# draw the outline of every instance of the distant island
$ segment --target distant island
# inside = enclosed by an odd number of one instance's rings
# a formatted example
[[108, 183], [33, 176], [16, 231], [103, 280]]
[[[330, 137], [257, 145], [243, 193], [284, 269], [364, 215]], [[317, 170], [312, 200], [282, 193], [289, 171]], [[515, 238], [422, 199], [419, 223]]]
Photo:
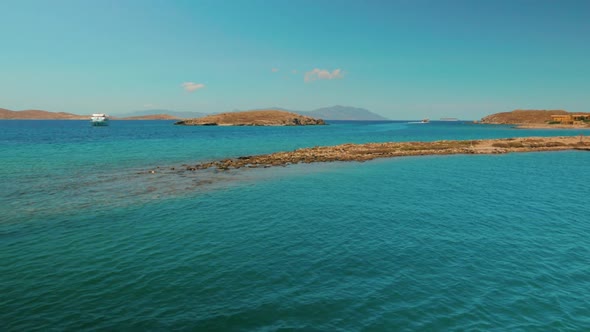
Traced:
[[40, 120], [86, 120], [90, 119], [90, 115], [86, 116], [69, 113], [61, 112], [51, 112], [40, 110], [32, 110], [14, 111], [6, 109], [0, 108], [0, 119], [6, 119], [17, 120], [21, 119]]
[[590, 127], [590, 113], [573, 113], [562, 110], [515, 110], [510, 112], [497, 113], [484, 117], [477, 123], [486, 124], [506, 124], [515, 125], [519, 128], [525, 129], [530, 128], [586, 128]]
[[[41, 110], [30, 110], [16, 111], [0, 108], [0, 120], [89, 120], [91, 115], [81, 115], [63, 112], [53, 112]], [[152, 115], [135, 116], [125, 117], [111, 117], [111, 119], [120, 120], [178, 120], [181, 118], [165, 114], [154, 114]]]
[[201, 126], [295, 126], [318, 125], [325, 125], [324, 120], [314, 118], [280, 110], [259, 110], [255, 111], [233, 112], [213, 115], [192, 119], [188, 119], [177, 122], [176, 125]]

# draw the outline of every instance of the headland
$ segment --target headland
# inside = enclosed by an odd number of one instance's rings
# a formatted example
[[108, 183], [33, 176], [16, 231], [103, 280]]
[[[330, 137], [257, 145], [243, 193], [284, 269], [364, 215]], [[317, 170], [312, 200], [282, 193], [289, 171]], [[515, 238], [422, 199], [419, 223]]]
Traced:
[[182, 120], [176, 123], [177, 125], [200, 126], [295, 126], [318, 125], [325, 125], [324, 120], [301, 115], [289, 112], [277, 110], [258, 110], [251, 111], [224, 113], [206, 116], [199, 118]]
[[6, 109], [0, 108], [0, 120], [89, 120], [91, 115], [79, 115], [70, 113], [62, 112], [50, 112], [42, 110], [30, 110], [14, 111]]
[[493, 124], [514, 125], [519, 129], [577, 129], [590, 128], [590, 113], [573, 113], [563, 110], [513, 110], [515, 111], [497, 113], [489, 115], [481, 119], [478, 123], [485, 124]]

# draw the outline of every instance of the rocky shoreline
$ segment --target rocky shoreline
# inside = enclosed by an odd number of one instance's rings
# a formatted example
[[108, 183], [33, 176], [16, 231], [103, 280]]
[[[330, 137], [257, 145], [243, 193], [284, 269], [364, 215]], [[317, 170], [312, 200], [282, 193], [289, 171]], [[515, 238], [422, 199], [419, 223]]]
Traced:
[[590, 125], [579, 125], [573, 124], [573, 125], [551, 124], [518, 124], [513, 128], [520, 129], [590, 129]]
[[[245, 168], [264, 168], [303, 163], [334, 162], [354, 161], [362, 162], [380, 158], [387, 158], [409, 156], [436, 155], [469, 154], [502, 154], [514, 152], [558, 151], [578, 149], [590, 151], [590, 140], [582, 136], [513, 138], [499, 139], [477, 140], [457, 140], [426, 142], [397, 142], [354, 144], [345, 144], [334, 146], [328, 146], [297, 149], [289, 152], [279, 152], [261, 155], [247, 156], [201, 163], [193, 165], [185, 165], [181, 168], [175, 170], [188, 171], [193, 171], [209, 169], [225, 170]], [[151, 170], [147, 173], [156, 173], [156, 170]]]

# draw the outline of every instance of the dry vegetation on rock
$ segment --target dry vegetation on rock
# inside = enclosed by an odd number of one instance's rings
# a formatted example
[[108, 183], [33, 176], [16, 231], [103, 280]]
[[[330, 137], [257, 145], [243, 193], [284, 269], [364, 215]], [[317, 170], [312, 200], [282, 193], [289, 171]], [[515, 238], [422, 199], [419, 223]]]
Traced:
[[274, 110], [262, 110], [258, 111], [234, 112], [211, 115], [199, 118], [183, 120], [175, 123], [179, 125], [206, 126], [292, 126], [315, 125], [323, 125], [326, 123], [322, 120], [300, 115], [284, 111]]

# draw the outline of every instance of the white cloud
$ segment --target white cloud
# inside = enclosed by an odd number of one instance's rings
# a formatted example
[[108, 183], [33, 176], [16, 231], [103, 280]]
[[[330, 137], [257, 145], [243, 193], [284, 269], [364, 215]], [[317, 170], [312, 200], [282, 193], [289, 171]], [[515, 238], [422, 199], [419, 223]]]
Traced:
[[331, 72], [329, 70], [316, 68], [311, 71], [305, 73], [304, 80], [306, 82], [311, 82], [317, 80], [325, 80], [342, 79], [344, 76], [344, 72], [340, 69], [336, 69]]
[[185, 82], [181, 85], [186, 91], [191, 92], [193, 92], [200, 89], [204, 88], [205, 86], [204, 84], [191, 82]]

